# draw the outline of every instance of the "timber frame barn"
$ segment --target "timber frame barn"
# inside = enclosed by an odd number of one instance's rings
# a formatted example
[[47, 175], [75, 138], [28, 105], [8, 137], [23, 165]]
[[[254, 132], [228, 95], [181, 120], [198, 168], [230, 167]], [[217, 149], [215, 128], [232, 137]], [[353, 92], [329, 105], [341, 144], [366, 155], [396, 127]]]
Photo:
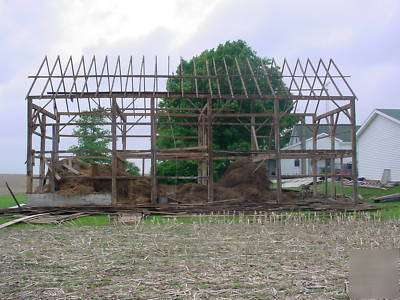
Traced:
[[[175, 180], [190, 179], [208, 186], [208, 201], [213, 201], [214, 184], [213, 167], [216, 160], [234, 160], [245, 156], [257, 161], [276, 160], [276, 199], [278, 203], [282, 198], [282, 178], [313, 177], [314, 184], [313, 193], [317, 197], [317, 160], [331, 160], [331, 170], [326, 176], [332, 178], [332, 182], [349, 174], [335, 173], [334, 162], [350, 156], [353, 162], [352, 172], [354, 195], [353, 200], [357, 202], [356, 126], [355, 95], [348, 82], [333, 60], [303, 61], [298, 60], [291, 64], [285, 59], [279, 63], [275, 60], [250, 61], [240, 57], [210, 58], [200, 62], [196, 59], [192, 65], [180, 59], [174, 62], [167, 56], [162, 62], [158, 56], [150, 59], [128, 57], [124, 66], [120, 57], [110, 58], [106, 57], [100, 61], [94, 56], [88, 59], [84, 57], [75, 62], [71, 57], [63, 60], [59, 57], [52, 61], [45, 57], [35, 75], [31, 76], [32, 84], [26, 96], [27, 104], [27, 193], [42, 192], [45, 181], [50, 182], [53, 193], [56, 177], [52, 172], [52, 166], [60, 159], [74, 156], [79, 158], [79, 152], [62, 148], [68, 139], [78, 137], [70, 133], [80, 115], [100, 114], [95, 108], [105, 108], [101, 113], [107, 121], [97, 125], [110, 129], [112, 148], [106, 153], [95, 157], [111, 160], [112, 204], [118, 204], [117, 187], [121, 176], [117, 176], [117, 160], [140, 159], [143, 163], [150, 162], [151, 202], [157, 203], [158, 180], [168, 176], [157, 176], [157, 161], [174, 160], [189, 160], [198, 162], [198, 175], [193, 177], [171, 176]], [[313, 129], [313, 148], [308, 150], [282, 150], [282, 128], [288, 118], [297, 118], [299, 124], [311, 125]], [[213, 129], [217, 126], [241, 126], [246, 128], [252, 149], [213, 149]], [[339, 124], [351, 125], [352, 149], [346, 150], [335, 149], [335, 142], [331, 143], [331, 149], [317, 149], [317, 133], [319, 124], [329, 124], [332, 142], [338, 133], [336, 129]], [[307, 159], [311, 159], [313, 172], [309, 175], [282, 176], [280, 164], [283, 159]], [[192, 136], [159, 136], [157, 127], [172, 126], [189, 126], [196, 129], [197, 134]], [[159, 149], [156, 140], [161, 138], [168, 139], [194, 139], [198, 146], [166, 149]], [[253, 103], [258, 105], [258, 111], [232, 111], [230, 104], [234, 102], [240, 104]], [[164, 98], [171, 102], [185, 102], [185, 105], [176, 105], [172, 108], [158, 105]], [[336, 184], [332, 184], [332, 197], [337, 197]], [[272, 85], [277, 79], [284, 83], [280, 88]], [[175, 88], [172, 92], [167, 82], [175, 82]], [[263, 128], [268, 128], [269, 134], [259, 135]], [[34, 180], [38, 181], [38, 189], [34, 191]], [[171, 70], [171, 66], [177, 68], [176, 75]], [[280, 105], [285, 101], [290, 101], [291, 105]], [[331, 108], [326, 109], [328, 101]]]

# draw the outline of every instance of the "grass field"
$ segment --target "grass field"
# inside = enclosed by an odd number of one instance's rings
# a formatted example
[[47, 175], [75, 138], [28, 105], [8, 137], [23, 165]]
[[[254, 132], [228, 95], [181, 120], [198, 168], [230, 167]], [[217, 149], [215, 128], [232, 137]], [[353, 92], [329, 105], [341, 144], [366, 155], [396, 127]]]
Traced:
[[[13, 206], [17, 205], [16, 204], [12, 197], [8, 195], [4, 196], [0, 196], [0, 208], [5, 208]], [[24, 194], [18, 194], [14, 196], [16, 196], [17, 200], [20, 204], [26, 202], [26, 195]]]
[[0, 293], [2, 299], [51, 298], [120, 298], [138, 299], [161, 298], [177, 299], [184, 298], [242, 298], [265, 299], [269, 298], [312, 299], [316, 298], [347, 299], [347, 287], [349, 279], [349, 249], [390, 248], [400, 248], [400, 224], [398, 219], [374, 219], [364, 212], [357, 217], [343, 214], [333, 219], [325, 220], [298, 215], [283, 219], [260, 218], [249, 224], [245, 218], [237, 222], [195, 223], [146, 224], [96, 227], [61, 226], [43, 227], [32, 226], [23, 228], [11, 227], [0, 231], [0, 270], [1, 282]]
[[[190, 218], [168, 219], [161, 216], [151, 216], [141, 223], [134, 225], [117, 225], [106, 215], [85, 217], [58, 225], [42, 226], [19, 224], [0, 230], [0, 299], [49, 298], [121, 298], [137, 299], [160, 298], [177, 299], [198, 298], [301, 299], [327, 298], [332, 299], [348, 299], [349, 267], [349, 253], [351, 249], [400, 248], [400, 203], [386, 203], [378, 205], [388, 208], [378, 212], [320, 214], [303, 212], [266, 215], [255, 217]], [[15, 205], [11, 197], [0, 197], [0, 205], [4, 207]], [[370, 196], [364, 196], [367, 202], [384, 191], [378, 190], [366, 190]], [[383, 192], [387, 194], [398, 192], [397, 187]], [[19, 202], [24, 202], [25, 195], [18, 195]], [[0, 223], [8, 220], [3, 218]]]

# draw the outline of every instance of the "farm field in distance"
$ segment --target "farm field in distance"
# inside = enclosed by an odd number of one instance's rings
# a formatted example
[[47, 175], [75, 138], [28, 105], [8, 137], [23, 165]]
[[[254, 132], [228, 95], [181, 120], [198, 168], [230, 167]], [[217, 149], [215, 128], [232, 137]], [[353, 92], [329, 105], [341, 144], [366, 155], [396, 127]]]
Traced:
[[349, 279], [349, 253], [351, 249], [400, 248], [400, 233], [399, 220], [394, 218], [372, 218], [367, 212], [354, 215], [339, 214], [334, 218], [315, 218], [310, 215], [288, 215], [283, 219], [262, 216], [251, 219], [239, 219], [234, 222], [218, 219], [210, 222], [190, 223], [146, 224], [106, 226], [39, 226], [9, 227], [0, 231], [0, 275], [2, 279], [0, 293], [2, 298], [23, 298], [72, 297], [95, 298], [105, 296], [115, 298], [206, 298], [213, 297], [224, 298], [241, 297], [259, 299], [274, 298], [288, 298], [305, 299], [319, 297], [328, 297], [332, 299], [346, 299]]

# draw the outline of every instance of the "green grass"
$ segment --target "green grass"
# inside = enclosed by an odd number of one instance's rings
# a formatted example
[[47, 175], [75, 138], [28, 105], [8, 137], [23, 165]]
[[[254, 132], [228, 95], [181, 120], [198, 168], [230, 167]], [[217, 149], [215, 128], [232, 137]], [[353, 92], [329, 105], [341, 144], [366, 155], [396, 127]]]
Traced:
[[[400, 202], [382, 203], [373, 203], [373, 198], [379, 197], [400, 192], [400, 186], [396, 186], [385, 190], [378, 189], [360, 188], [360, 194], [362, 195], [364, 203], [370, 203], [383, 208], [382, 210], [370, 213], [383, 218], [400, 218]], [[152, 215], [154, 216], [149, 216], [144, 220], [144, 224], [158, 224], [181, 223], [191, 223], [208, 222], [212, 223], [217, 222], [238, 222], [239, 219], [243, 221], [243, 217], [230, 216], [226, 216], [207, 218], [198, 217], [178, 218], [165, 218], [159, 215]], [[106, 226], [112, 224], [110, 216], [106, 215], [95, 215], [78, 218], [74, 220], [62, 223], [63, 226]], [[11, 196], [0, 196], [0, 208], [4, 208], [14, 206], [15, 203]], [[16, 194], [17, 199], [21, 204], [26, 202], [26, 194]], [[344, 194], [351, 197], [353, 192], [351, 187], [344, 187]], [[318, 184], [318, 189], [320, 193], [324, 193], [325, 189], [325, 184]], [[0, 224], [7, 222], [14, 218], [4, 218], [0, 220]], [[340, 183], [337, 183], [337, 192], [341, 193]], [[16, 226], [29, 226], [29, 224], [22, 224], [13, 225]], [[306, 214], [309, 213], [314, 214], [314, 212], [309, 212], [305, 211], [300, 213]], [[328, 188], [328, 193], [330, 192], [331, 186], [329, 183]], [[325, 217], [322, 212], [318, 217]], [[54, 226], [52, 225], [40, 225], [43, 226]], [[296, 188], [292, 188], [293, 190], [297, 190]]]
[[[0, 208], [5, 208], [13, 206], [17, 205], [16, 204], [11, 195], [8, 195], [4, 196], [0, 196]], [[16, 196], [17, 200], [20, 204], [22, 203], [26, 203], [26, 194], [18, 194], [14, 196]]]
[[[400, 193], [400, 185], [391, 188], [381, 189], [375, 189], [360, 187], [359, 189], [359, 193], [362, 197], [362, 202], [368, 204], [373, 204], [379, 207], [387, 207], [377, 212], [371, 212], [371, 214], [374, 214], [383, 218], [400, 218], [400, 202], [380, 203], [374, 203], [373, 200], [375, 198], [397, 193]], [[346, 196], [353, 197], [353, 191], [352, 187], [346, 187], [345, 185], [343, 191]], [[322, 183], [317, 186], [319, 193], [324, 194], [325, 192], [325, 185], [326, 184]], [[342, 192], [340, 185], [340, 183], [336, 183], [336, 189], [338, 194]], [[328, 183], [328, 195], [331, 191], [332, 187], [330, 183]], [[290, 188], [293, 190], [299, 190], [299, 188]]]

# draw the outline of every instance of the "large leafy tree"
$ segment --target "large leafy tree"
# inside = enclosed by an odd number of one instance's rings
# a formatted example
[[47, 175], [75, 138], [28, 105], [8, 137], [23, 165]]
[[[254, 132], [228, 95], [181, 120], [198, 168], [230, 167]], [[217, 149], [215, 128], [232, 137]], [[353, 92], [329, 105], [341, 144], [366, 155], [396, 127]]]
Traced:
[[[89, 163], [109, 163], [109, 159], [99, 158], [90, 158], [94, 156], [103, 156], [108, 154], [109, 146], [112, 140], [109, 136], [111, 135], [111, 132], [100, 125], [92, 125], [87, 123], [101, 123], [105, 122], [105, 116], [104, 118], [105, 108], [100, 107], [91, 111], [96, 114], [81, 115], [75, 123], [79, 123], [73, 131], [73, 135], [79, 136], [77, 144], [70, 147], [69, 149], [74, 151], [79, 150], [85, 150], [85, 152], [78, 152], [77, 155], [82, 156], [88, 156], [88, 158], [83, 158], [82, 160]], [[140, 170], [133, 162], [126, 161], [125, 168], [127, 172], [133, 175], [138, 175]]]
[[[111, 135], [111, 132], [99, 125], [92, 125], [87, 123], [101, 123], [105, 122], [105, 118], [102, 113], [106, 111], [102, 107], [92, 110], [96, 114], [84, 114], [79, 117], [76, 122], [77, 123], [76, 127], [73, 131], [73, 135], [79, 136], [77, 140], [77, 145], [70, 146], [70, 150], [76, 151], [80, 151], [84, 150], [85, 152], [78, 153], [79, 156], [103, 156], [108, 154], [109, 146], [111, 139], [110, 137], [103, 137]], [[83, 158], [82, 160], [89, 163], [109, 163], [109, 160], [101, 158]]]
[[[269, 74], [271, 85], [278, 94], [283, 95], [287, 92], [287, 88], [279, 76], [279, 69], [272, 66], [271, 60], [257, 56], [256, 52], [249, 47], [245, 41], [238, 40], [219, 45], [216, 49], [206, 50], [190, 60], [182, 60], [176, 71], [177, 75], [191, 75], [195, 73], [201, 75], [214, 74], [214, 59], [217, 74], [226, 75], [225, 62], [229, 75], [238, 74], [237, 63], [241, 72], [244, 76], [245, 86], [249, 94], [257, 94], [257, 87], [251, 75], [251, 71], [261, 79], [257, 81], [262, 94], [273, 94], [268, 83], [263, 76], [265, 71]], [[242, 150], [247, 150], [251, 148], [251, 141], [249, 131], [243, 126], [213, 126], [213, 149]], [[273, 112], [273, 101], [268, 99], [248, 100], [232, 100], [227, 104], [227, 100], [213, 100], [213, 108], [223, 108], [238, 113], [246, 113], [253, 112], [258, 113]], [[159, 175], [171, 175], [192, 176], [197, 173], [197, 161], [164, 161], [159, 163], [158, 170]], [[182, 87], [184, 91], [191, 92], [196, 91], [196, 84], [199, 92], [209, 92], [209, 83], [208, 79], [186, 80], [182, 81], [178, 78], [168, 79], [167, 88], [170, 92], [180, 92]], [[160, 107], [174, 108], [203, 107], [205, 103], [205, 99], [177, 99], [165, 98], [160, 103]], [[175, 125], [171, 126], [158, 126], [158, 135], [193, 136], [197, 135], [197, 128], [186, 126]], [[158, 148], [166, 148], [196, 146], [198, 140], [180, 139], [160, 139], [158, 141]], [[240, 76], [231, 76], [232, 89], [235, 94], [245, 94]], [[285, 136], [292, 124], [297, 123], [297, 118], [282, 118], [281, 135]], [[229, 161], [214, 161], [215, 174], [219, 177], [229, 165]], [[221, 94], [231, 94], [230, 87], [226, 76], [221, 76], [219, 82]], [[274, 145], [273, 139], [258, 139], [259, 149], [273, 149]], [[284, 100], [279, 103], [281, 111], [290, 111], [293, 104], [291, 100]], [[264, 136], [271, 136], [271, 126], [267, 125], [257, 130], [257, 135]], [[159, 121], [176, 122], [182, 122], [182, 118], [176, 117], [159, 117]], [[236, 118], [218, 118], [218, 122], [237, 122]], [[217, 83], [214, 79], [211, 83], [213, 92], [217, 95], [218, 89]], [[187, 117], [185, 121], [195, 122], [196, 118]], [[250, 123], [250, 118], [241, 118], [244, 123]], [[256, 118], [257, 123], [263, 122], [266, 118]], [[285, 144], [285, 137], [281, 141]], [[261, 61], [265, 68], [261, 67]]]

